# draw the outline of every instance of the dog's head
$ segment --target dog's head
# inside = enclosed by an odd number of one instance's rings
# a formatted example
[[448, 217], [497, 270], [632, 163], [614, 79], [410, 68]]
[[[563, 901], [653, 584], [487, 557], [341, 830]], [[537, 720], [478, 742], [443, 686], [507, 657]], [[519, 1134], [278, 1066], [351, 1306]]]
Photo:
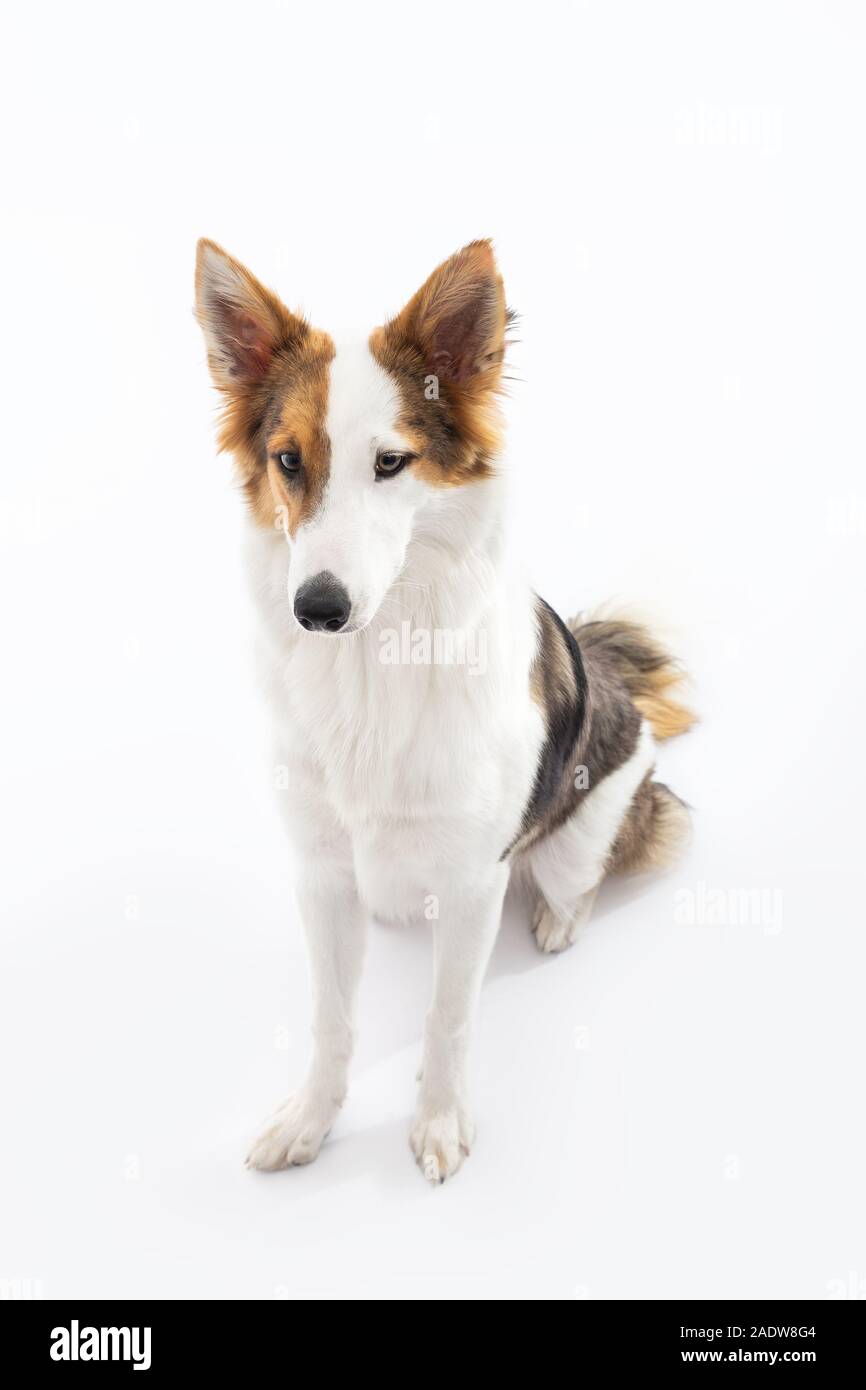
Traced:
[[344, 348], [289, 310], [244, 267], [209, 240], [198, 245], [196, 280], [197, 317], [204, 333], [213, 380], [225, 399], [219, 443], [235, 457], [255, 521], [263, 526], [283, 528], [290, 543], [288, 597], [299, 624], [310, 632], [352, 632], [369, 624], [404, 565], [410, 541], [446, 489], [471, 485], [490, 475], [500, 441], [497, 403], [508, 318], [501, 281], [489, 241], [473, 242], [437, 268], [400, 313], [359, 344]]

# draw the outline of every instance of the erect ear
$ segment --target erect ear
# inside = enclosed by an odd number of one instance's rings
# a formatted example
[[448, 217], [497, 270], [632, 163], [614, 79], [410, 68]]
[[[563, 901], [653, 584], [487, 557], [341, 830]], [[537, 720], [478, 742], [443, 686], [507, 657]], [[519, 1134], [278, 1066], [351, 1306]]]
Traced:
[[224, 391], [236, 392], [259, 382], [266, 376], [276, 352], [301, 336], [307, 328], [303, 320], [290, 313], [276, 296], [262, 286], [249, 271], [212, 241], [201, 239], [197, 247], [196, 274], [196, 315], [205, 337], [211, 373], [215, 384]]
[[502, 362], [507, 318], [503, 282], [498, 272], [490, 240], [480, 240], [469, 244], [438, 267], [388, 328], [414, 344], [424, 359], [425, 367], [444, 381], [464, 385], [488, 373], [498, 380], [498, 370]]

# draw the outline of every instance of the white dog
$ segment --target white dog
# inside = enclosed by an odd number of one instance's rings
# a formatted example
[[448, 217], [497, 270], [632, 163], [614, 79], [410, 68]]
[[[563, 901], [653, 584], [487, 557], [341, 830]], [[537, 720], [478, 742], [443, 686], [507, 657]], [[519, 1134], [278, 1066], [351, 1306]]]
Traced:
[[314, 1160], [346, 1094], [367, 917], [433, 920], [436, 982], [424, 1029], [423, 1063], [411, 1145], [428, 1178], [440, 1181], [457, 1170], [473, 1141], [466, 1077], [470, 1028], [512, 870], [525, 871], [538, 897], [533, 927], [540, 949], [557, 952], [574, 941], [606, 873], [668, 864], [688, 829], [688, 812], [668, 788], [652, 780], [655, 740], [688, 729], [693, 716], [671, 695], [680, 675], [671, 658], [643, 627], [623, 621], [565, 623], [523, 583], [512, 565], [506, 523], [498, 398], [509, 315], [490, 243], [474, 242], [440, 266], [397, 316], [360, 343], [341, 345], [305, 322], [211, 241], [198, 247], [197, 309], [213, 378], [225, 401], [220, 443], [233, 454], [251, 507], [249, 560], [260, 613], [281, 761], [291, 769], [290, 833], [297, 853], [299, 903], [313, 965], [313, 1047], [307, 1079], [256, 1140], [247, 1162], [257, 1169], [277, 1169]]

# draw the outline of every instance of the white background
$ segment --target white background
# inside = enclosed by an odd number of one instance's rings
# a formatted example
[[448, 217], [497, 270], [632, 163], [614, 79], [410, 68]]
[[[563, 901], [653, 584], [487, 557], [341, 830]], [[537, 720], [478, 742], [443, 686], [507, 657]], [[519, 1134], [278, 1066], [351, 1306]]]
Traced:
[[[5, 169], [2, 187], [2, 876], [0, 1289], [56, 1296], [254, 1297], [824, 1297], [866, 1292], [863, 1083], [864, 360], [864, 12], [857, 3], [224, 5], [30, 5], [8, 22], [0, 78]], [[361, 1041], [348, 1102], [316, 1165], [268, 1177], [243, 1171], [247, 1140], [303, 1074], [309, 1013], [304, 956], [251, 659], [252, 620], [240, 567], [241, 502], [214, 444], [215, 401], [191, 308], [194, 241], [214, 237], [326, 330], [368, 329], [398, 308], [439, 260], [474, 236], [494, 236], [511, 303], [522, 313], [508, 449], [523, 544], [539, 590], [564, 614], [613, 596], [663, 610], [694, 673], [701, 728], [662, 753], [662, 774], [696, 807], [694, 844], [680, 868], [662, 879], [608, 884], [584, 941], [561, 959], [538, 955], [521, 905], [509, 908], [482, 999], [475, 1057], [476, 1147], [464, 1170], [441, 1190], [425, 1186], [406, 1144], [430, 964], [426, 932], [374, 927], [362, 999]], [[764, 912], [746, 923], [701, 920], [708, 893], [733, 906], [742, 890], [763, 890]]]

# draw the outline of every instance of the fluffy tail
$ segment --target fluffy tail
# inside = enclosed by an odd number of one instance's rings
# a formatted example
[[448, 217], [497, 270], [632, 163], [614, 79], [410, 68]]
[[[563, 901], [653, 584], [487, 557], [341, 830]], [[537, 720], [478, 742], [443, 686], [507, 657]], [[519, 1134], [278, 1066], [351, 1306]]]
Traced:
[[656, 739], [662, 740], [687, 732], [697, 720], [697, 715], [680, 699], [685, 676], [679, 664], [646, 627], [635, 621], [613, 618], [583, 618], [579, 615], [567, 624], [583, 651], [600, 660], [623, 682], [634, 705], [648, 721]]
[[649, 773], [639, 788], [622, 823], [618, 836], [611, 850], [607, 868], [610, 873], [630, 873], [668, 869], [676, 862], [689, 839], [691, 828], [691, 818], [688, 806], [663, 783], [654, 781]]

